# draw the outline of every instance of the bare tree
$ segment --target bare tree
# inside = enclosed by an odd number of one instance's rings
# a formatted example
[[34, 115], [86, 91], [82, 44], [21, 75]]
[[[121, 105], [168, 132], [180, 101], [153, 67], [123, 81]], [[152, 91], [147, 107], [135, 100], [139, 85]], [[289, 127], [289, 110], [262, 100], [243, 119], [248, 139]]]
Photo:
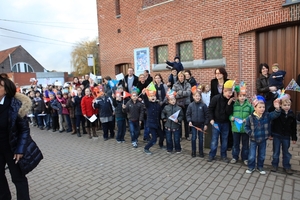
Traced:
[[98, 38], [93, 39], [95, 40], [87, 41], [82, 41], [77, 44], [74, 48], [71, 54], [72, 60], [72, 64], [73, 72], [74, 76], [81, 76], [87, 74], [91, 72], [93, 73], [93, 67], [88, 67], [87, 56], [88, 54], [92, 54], [94, 56], [95, 62], [95, 69], [96, 75], [99, 75], [100, 71], [99, 61], [98, 54]]

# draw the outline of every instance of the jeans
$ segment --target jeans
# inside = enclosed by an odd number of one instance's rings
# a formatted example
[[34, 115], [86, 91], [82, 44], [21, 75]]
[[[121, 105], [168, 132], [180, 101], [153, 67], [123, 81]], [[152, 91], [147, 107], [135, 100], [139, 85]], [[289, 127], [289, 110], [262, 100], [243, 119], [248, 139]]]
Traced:
[[159, 130], [152, 128], [150, 128], [150, 132], [152, 137], [151, 138], [151, 139], [147, 144], [144, 149], [147, 149], [148, 150], [156, 143], [157, 139], [157, 131]]
[[242, 139], [242, 146], [241, 157], [243, 161], [246, 160], [248, 160], [249, 148], [249, 135], [245, 133], [238, 133], [234, 132], [233, 135], [233, 140], [232, 157], [237, 160], [238, 160], [240, 152], [240, 142]]
[[81, 124], [81, 125], [84, 132], [85, 126], [85, 117], [82, 115], [77, 115], [75, 116], [76, 122], [76, 128], [80, 129], [78, 128], [80, 128], [80, 122]]
[[149, 139], [149, 135], [150, 131], [149, 127], [146, 126], [147, 122], [147, 120], [144, 120], [144, 134], [143, 138], [144, 140], [148, 140]]
[[124, 136], [125, 138], [126, 128], [126, 120], [124, 119], [120, 119], [122, 120], [117, 120], [117, 130], [118, 128], [117, 133], [116, 140], [119, 141], [125, 141]]
[[287, 169], [291, 169], [290, 160], [292, 156], [289, 152], [288, 150], [290, 146], [290, 137], [288, 136], [284, 136], [277, 134], [273, 133], [273, 155], [272, 166], [277, 167], [278, 167], [279, 161], [280, 151], [280, 147], [282, 147], [282, 152], [283, 158], [282, 162], [283, 168]]
[[64, 120], [67, 125], [67, 130], [68, 132], [72, 131], [72, 126], [70, 116], [69, 114], [64, 114], [62, 115], [64, 119]]
[[257, 142], [250, 140], [249, 154], [248, 157], [248, 168], [251, 169], [255, 169], [256, 163], [256, 150], [258, 154], [257, 157], [257, 168], [259, 169], [263, 169], [264, 162], [265, 158], [266, 150], [266, 140], [260, 141], [262, 142]]
[[114, 130], [114, 121], [110, 121], [108, 122], [103, 123], [102, 121], [103, 136], [103, 138], [108, 138], [108, 132], [110, 132], [110, 138], [114, 138], [115, 133]]
[[8, 183], [6, 178], [5, 171], [5, 167], [6, 163], [8, 165], [12, 180], [16, 188], [17, 194], [17, 199], [28, 200], [30, 199], [29, 194], [28, 181], [25, 175], [23, 175], [20, 169], [18, 164], [15, 164], [15, 162], [13, 159], [14, 154], [13, 153], [10, 149], [10, 148], [9, 144], [5, 145], [4, 146], [1, 142], [0, 149], [0, 199], [11, 199], [11, 195]]
[[138, 142], [139, 130], [139, 121], [133, 121], [129, 120], [129, 125], [130, 131], [131, 141], [132, 143], [137, 142]]
[[[203, 153], [203, 132], [201, 131], [197, 131], [197, 129], [193, 127], [191, 127], [192, 133], [191, 144], [193, 153], [194, 152], [196, 152], [196, 142], [198, 136], [199, 144], [199, 153]], [[203, 131], [204, 126], [203, 125], [198, 128], [201, 128]]]
[[43, 128], [44, 126], [44, 122], [43, 118], [45, 117], [41, 116], [38, 116], [38, 113], [35, 113], [35, 116], [37, 120], [37, 124], [39, 128]]
[[229, 123], [219, 123], [218, 122], [219, 130], [212, 126], [212, 134], [211, 143], [210, 147], [211, 149], [209, 153], [209, 157], [213, 158], [216, 156], [218, 145], [218, 140], [220, 135], [222, 135], [221, 140], [222, 140], [221, 145], [221, 156], [222, 158], [226, 158], [227, 156], [227, 145], [229, 130]]
[[52, 121], [51, 114], [46, 114], [46, 116], [44, 118], [45, 123], [47, 128], [50, 129], [52, 125]]
[[[167, 150], [168, 151], [170, 152], [173, 151], [173, 147], [175, 146], [175, 151], [181, 151], [180, 138], [180, 130], [174, 130], [176, 131], [169, 130], [166, 128], [165, 130], [166, 134]], [[173, 146], [173, 142], [174, 140], [174, 144]]]

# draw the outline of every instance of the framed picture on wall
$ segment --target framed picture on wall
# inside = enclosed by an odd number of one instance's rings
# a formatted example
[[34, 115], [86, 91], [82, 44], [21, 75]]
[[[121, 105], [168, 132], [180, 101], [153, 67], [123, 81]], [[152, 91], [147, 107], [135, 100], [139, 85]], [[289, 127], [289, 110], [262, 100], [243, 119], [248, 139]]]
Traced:
[[142, 48], [134, 49], [134, 61], [135, 71], [135, 75], [138, 76], [144, 72], [144, 70], [149, 70], [150, 72], [150, 58], [149, 49], [147, 46], [146, 48]]

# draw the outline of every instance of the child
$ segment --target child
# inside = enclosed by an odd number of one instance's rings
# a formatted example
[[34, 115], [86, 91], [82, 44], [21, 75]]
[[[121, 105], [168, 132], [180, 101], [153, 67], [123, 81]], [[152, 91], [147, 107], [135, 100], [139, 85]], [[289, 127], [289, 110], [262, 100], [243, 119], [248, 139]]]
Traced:
[[221, 139], [221, 161], [228, 163], [229, 161], [227, 157], [227, 147], [229, 131], [230, 128], [229, 117], [231, 113], [232, 115], [233, 99], [232, 95], [233, 93], [234, 80], [227, 80], [224, 84], [223, 89], [221, 94], [218, 94], [213, 97], [209, 105], [209, 110], [210, 122], [212, 126], [212, 136], [209, 155], [208, 162], [212, 162], [215, 158], [217, 152], [219, 135]]
[[291, 102], [290, 97], [289, 95], [285, 95], [281, 100], [281, 113], [279, 117], [273, 120], [271, 127], [273, 139], [273, 156], [272, 165], [273, 167], [271, 171], [276, 172], [278, 168], [280, 151], [280, 148], [282, 148], [282, 152], [283, 158], [282, 163], [284, 170], [288, 175], [292, 175], [291, 165], [290, 164], [290, 160], [292, 156], [289, 152], [288, 150], [290, 146], [290, 139], [292, 139], [292, 143], [295, 144], [297, 140], [297, 124], [294, 113], [291, 109]]
[[168, 81], [167, 86], [170, 88], [172, 88], [175, 82], [176, 84], [177, 80], [177, 73], [176, 69], [172, 69], [171, 72], [171, 73], [168, 78]]
[[277, 90], [281, 89], [279, 90], [283, 89], [284, 85], [283, 84], [284, 77], [286, 73], [285, 71], [281, 70], [279, 70], [279, 65], [278, 63], [274, 63], [272, 67], [272, 69], [273, 73], [270, 75], [269, 80], [269, 87], [275, 86], [277, 89]]
[[56, 108], [60, 109], [58, 111], [59, 129], [60, 134], [61, 133], [65, 131], [65, 129], [63, 125], [63, 118], [62, 109], [63, 111], [62, 102], [65, 100], [62, 98], [62, 94], [61, 91], [58, 90], [56, 94], [56, 98], [58, 102], [61, 105]]
[[80, 137], [81, 137], [80, 127], [80, 123], [83, 131], [83, 134], [87, 134], [86, 130], [85, 129], [85, 119], [82, 114], [81, 103], [83, 97], [82, 95], [82, 91], [81, 87], [77, 87], [77, 97], [76, 95], [73, 99], [72, 97], [73, 105], [75, 110], [74, 111], [76, 122], [76, 128], [77, 136]]
[[205, 103], [207, 106], [208, 107], [210, 102], [210, 98], [211, 94], [210, 85], [204, 85], [203, 84], [202, 89], [201, 95], [203, 103]]
[[127, 104], [122, 106], [124, 112], [126, 112], [128, 116], [130, 131], [132, 146], [135, 148], [139, 147], [138, 146], [138, 139], [140, 126], [143, 120], [143, 114], [144, 116], [143, 109], [143, 105], [138, 100], [137, 102], [138, 96], [138, 91], [136, 90], [132, 90], [131, 93], [131, 100], [130, 100], [126, 103]]
[[180, 59], [179, 56], [175, 56], [174, 58], [174, 62], [170, 62], [166, 60], [165, 61], [168, 66], [167, 65], [168, 70], [170, 67], [172, 70], [175, 69], [178, 75], [179, 72], [184, 70], [184, 68], [181, 62], [180, 63]]
[[235, 90], [237, 93], [237, 99], [233, 105], [233, 111], [232, 115], [229, 116], [229, 120], [231, 121], [231, 126], [233, 134], [233, 142], [232, 157], [233, 157], [230, 163], [234, 164], [238, 161], [240, 152], [240, 142], [242, 139], [242, 143], [241, 158], [245, 165], [248, 165], [249, 143], [249, 135], [245, 133], [244, 126], [247, 117], [252, 114], [253, 110], [254, 110], [251, 104], [246, 98], [246, 88], [244, 84], [240, 84], [239, 86], [236, 86]]
[[61, 111], [61, 105], [56, 98], [55, 93], [51, 92], [49, 94], [50, 101], [49, 104], [52, 120], [52, 132], [57, 132], [55, 131], [59, 130], [59, 122], [58, 113], [60, 109]]
[[90, 88], [86, 88], [85, 91], [85, 96], [82, 98], [81, 103], [82, 114], [86, 119], [87, 117], [87, 123], [86, 130], [89, 136], [89, 139], [92, 139], [91, 130], [92, 129], [94, 139], [95, 138], [99, 137], [98, 136], [96, 133], [96, 120], [92, 122], [88, 119], [93, 116], [97, 114], [97, 110], [93, 108], [92, 103], [94, 99], [93, 95], [92, 97], [92, 92]]
[[124, 143], [125, 141], [124, 136], [125, 138], [126, 128], [126, 115], [123, 111], [122, 107], [123, 103], [121, 93], [122, 95], [122, 90], [120, 89], [118, 89], [116, 93], [116, 94], [111, 95], [113, 96], [113, 105], [115, 108], [115, 117], [117, 124], [117, 135], [116, 137], [117, 143]]
[[[199, 139], [199, 157], [203, 158], [204, 157], [203, 146], [203, 132], [207, 130], [207, 126], [209, 122], [208, 113], [208, 109], [206, 105], [201, 100], [201, 95], [199, 91], [195, 90], [193, 92], [193, 102], [189, 104], [186, 114], [187, 121], [189, 125], [190, 127], [191, 125], [192, 135], [191, 143], [192, 151], [192, 157], [196, 157], [196, 144], [197, 136]], [[200, 130], [196, 129], [198, 128], [202, 129]]]
[[37, 119], [37, 124], [41, 131], [42, 130], [44, 129], [44, 118], [43, 116], [39, 116], [40, 114], [44, 114], [45, 110], [45, 105], [44, 101], [41, 97], [40, 95], [41, 95], [40, 91], [38, 89], [35, 93], [35, 97], [33, 99], [33, 105], [35, 118]]
[[[181, 107], [176, 104], [176, 97], [175, 99], [176, 93], [172, 90], [171, 90], [167, 92], [168, 104], [164, 108], [161, 114], [161, 118], [164, 122], [165, 130], [166, 134], [167, 150], [168, 153], [172, 153], [173, 149], [174, 146], [177, 153], [181, 153], [180, 136], [180, 132], [181, 124], [180, 124], [183, 118], [183, 112]], [[173, 113], [177, 113], [179, 111], [178, 117], [172, 120], [169, 118], [175, 114]]]
[[61, 101], [62, 107], [62, 113], [63, 119], [67, 126], [67, 132], [72, 132], [72, 127], [70, 114], [69, 109], [71, 105], [70, 106], [70, 102], [68, 105], [69, 96], [68, 98], [68, 91], [64, 91], [63, 93], [63, 97]]
[[101, 92], [97, 95], [99, 95], [93, 102], [94, 108], [98, 108], [99, 112], [99, 117], [102, 125], [103, 133], [103, 137], [104, 141], [107, 141], [108, 139], [108, 130], [110, 133], [110, 138], [114, 138], [115, 133], [114, 130], [114, 109], [112, 99], [104, 94], [105, 93]]
[[257, 152], [257, 169], [261, 175], [267, 174], [266, 173], [263, 168], [265, 158], [266, 150], [266, 140], [270, 137], [269, 130], [269, 125], [273, 119], [279, 117], [281, 113], [279, 103], [279, 99], [274, 100], [273, 104], [276, 110], [272, 112], [265, 112], [265, 100], [263, 96], [257, 95], [252, 102], [252, 104], [254, 107], [254, 111], [247, 119], [244, 127], [246, 134], [248, 134], [250, 138], [250, 143], [248, 159], [248, 168], [246, 171], [247, 174], [251, 174], [255, 170], [256, 164], [256, 150]]
[[[151, 139], [144, 148], [144, 152], [149, 155], [153, 153], [149, 150], [156, 142], [157, 140], [157, 135], [160, 128], [160, 115], [161, 109], [160, 105], [158, 101], [156, 101], [156, 91], [150, 91], [146, 89], [145, 89], [142, 91], [144, 103], [147, 110], [147, 116], [146, 127], [148, 127], [151, 134]], [[147, 97], [144, 96], [145, 92], [147, 95]]]

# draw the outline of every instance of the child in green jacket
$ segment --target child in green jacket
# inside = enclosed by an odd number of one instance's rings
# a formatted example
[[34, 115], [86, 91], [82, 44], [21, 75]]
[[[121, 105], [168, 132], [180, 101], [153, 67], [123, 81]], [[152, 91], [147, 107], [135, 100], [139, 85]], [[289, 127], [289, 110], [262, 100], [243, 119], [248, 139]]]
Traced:
[[233, 134], [233, 142], [232, 157], [234, 158], [229, 162], [233, 164], [238, 161], [240, 152], [240, 141], [242, 141], [242, 143], [241, 158], [245, 165], [248, 165], [249, 142], [249, 135], [245, 133], [244, 126], [246, 118], [254, 111], [253, 107], [246, 97], [246, 88], [244, 84], [240, 84], [239, 86], [236, 86], [235, 90], [237, 94], [237, 99], [234, 104], [233, 107], [233, 112], [231, 116], [230, 114], [229, 120], [231, 121], [231, 125]]

